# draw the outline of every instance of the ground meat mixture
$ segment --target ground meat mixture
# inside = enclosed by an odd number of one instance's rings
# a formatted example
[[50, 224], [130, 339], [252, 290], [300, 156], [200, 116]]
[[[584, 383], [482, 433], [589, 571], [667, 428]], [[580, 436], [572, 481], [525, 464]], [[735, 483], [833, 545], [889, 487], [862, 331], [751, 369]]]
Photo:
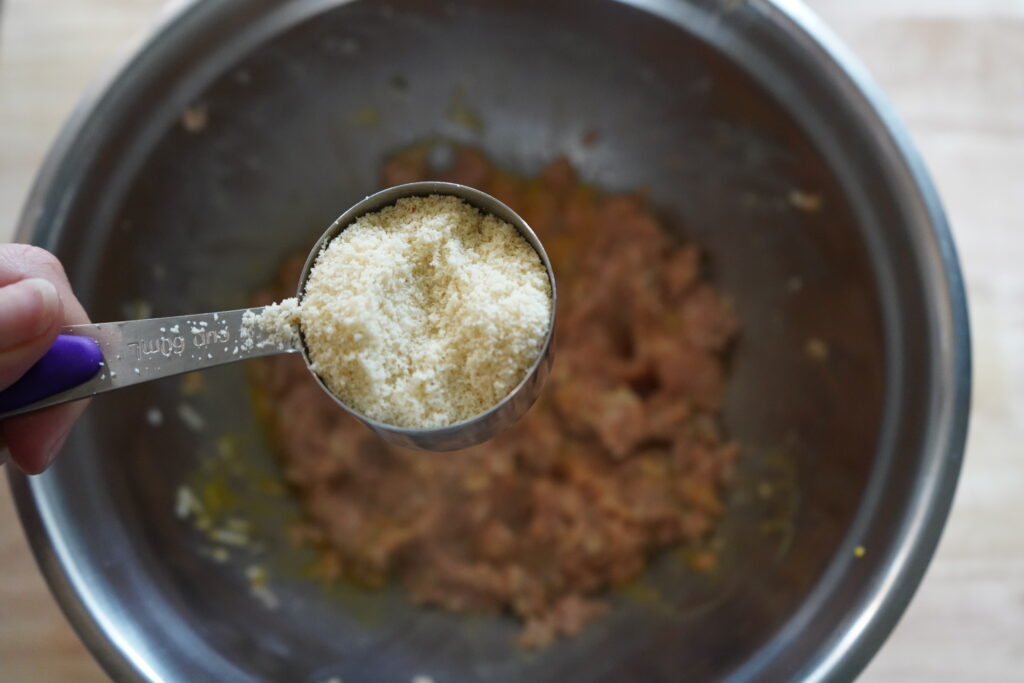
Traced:
[[[427, 453], [390, 446], [343, 412], [314, 383], [297, 357], [278, 357], [259, 362], [253, 370], [267, 419], [283, 458], [285, 475], [303, 501], [308, 521], [297, 535], [322, 549], [326, 574], [375, 586], [398, 581], [415, 602], [456, 611], [507, 610], [525, 622], [518, 642], [535, 647], [575, 633], [606, 610], [601, 591], [636, 577], [656, 551], [706, 537], [723, 511], [723, 492], [739, 449], [722, 435], [718, 422], [724, 387], [723, 354], [737, 333], [737, 322], [725, 298], [702, 278], [701, 253], [670, 235], [639, 196], [605, 196], [578, 182], [567, 161], [555, 161], [535, 179], [525, 180], [496, 168], [473, 149], [458, 149], [453, 166], [441, 173], [429, 168], [426, 149], [414, 149], [391, 160], [383, 171], [384, 186], [430, 178], [461, 182], [492, 193], [522, 215], [542, 240], [554, 265], [560, 294], [554, 370], [536, 406], [516, 425], [484, 445], [455, 453]], [[262, 303], [289, 295], [302, 265], [298, 257], [283, 268], [279, 287], [262, 294]]]

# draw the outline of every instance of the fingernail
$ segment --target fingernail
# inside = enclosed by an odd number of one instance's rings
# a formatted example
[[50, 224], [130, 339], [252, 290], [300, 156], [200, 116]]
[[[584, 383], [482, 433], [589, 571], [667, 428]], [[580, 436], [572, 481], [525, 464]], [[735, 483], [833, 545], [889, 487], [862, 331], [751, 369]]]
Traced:
[[0, 349], [11, 348], [38, 337], [52, 327], [60, 308], [59, 296], [53, 284], [43, 278], [29, 278], [0, 288]]
[[53, 462], [62, 449], [70, 433], [70, 426], [55, 437], [51, 442], [46, 453], [43, 468], [43, 470], [47, 469]]
[[37, 336], [42, 334], [52, 326], [59, 309], [59, 297], [56, 287], [48, 280], [41, 278], [32, 278], [22, 281], [37, 294], [39, 301], [39, 307], [37, 316], [35, 332]]

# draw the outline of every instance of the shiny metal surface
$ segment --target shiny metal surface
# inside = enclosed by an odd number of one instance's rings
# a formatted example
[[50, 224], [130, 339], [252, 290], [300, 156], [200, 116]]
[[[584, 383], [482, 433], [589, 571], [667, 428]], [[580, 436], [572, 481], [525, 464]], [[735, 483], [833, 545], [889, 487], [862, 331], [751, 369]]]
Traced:
[[282, 353], [294, 353], [300, 350], [266, 343], [266, 334], [257, 327], [252, 330], [253, 344], [248, 346], [239, 343], [243, 316], [248, 310], [258, 315], [262, 308], [253, 308], [211, 313], [70, 326], [62, 329], [61, 334], [89, 337], [99, 342], [104, 359], [105, 368], [91, 379], [67, 390], [19, 408], [0, 414], [0, 420], [51, 406], [82, 399], [146, 382], [244, 360]]
[[[416, 182], [394, 186], [368, 196], [340, 216], [324, 233], [310, 251], [299, 279], [297, 295], [301, 300], [311, 270], [318, 256], [326, 245], [358, 217], [385, 207], [404, 197], [438, 194], [456, 196], [483, 212], [497, 217], [514, 226], [538, 254], [547, 272], [552, 294], [551, 318], [541, 352], [520, 383], [496, 405], [483, 413], [449, 426], [433, 429], [415, 429], [401, 428], [374, 420], [360, 413], [337, 398], [318, 375], [313, 374], [321, 388], [347, 412], [368, 426], [385, 439], [402, 446], [437, 451], [447, 451], [467, 448], [482, 443], [517, 421], [534, 403], [550, 370], [553, 355], [552, 340], [555, 329], [557, 290], [551, 263], [540, 241], [526, 222], [506, 205], [485, 192], [459, 184], [442, 182]], [[308, 368], [312, 364], [304, 345], [301, 351]]]
[[[264, 551], [218, 564], [202, 556], [203, 536], [172, 514], [176, 487], [216, 458], [218, 439], [233, 434], [248, 466], [275, 475], [277, 466], [242, 395], [245, 378], [236, 365], [209, 371], [205, 391], [193, 395], [174, 382], [153, 382], [94, 403], [54, 469], [39, 478], [10, 477], [22, 519], [50, 585], [75, 627], [109, 672], [119, 680], [243, 681], [406, 680], [421, 673], [442, 681], [850, 680], [881, 645], [914, 592], [939, 537], [957, 483], [970, 393], [969, 336], [963, 286], [940, 202], [909, 140], [862, 69], [802, 5], [792, 0], [566, 0], [428, 1], [226, 0], [193, 4], [171, 20], [69, 124], [39, 176], [19, 234], [57, 252], [93, 318], [117, 319], [140, 297], [161, 315], [241, 307], [283, 255], [304, 250], [337, 207], [376, 189], [365, 170], [419, 139], [444, 139], [476, 145], [507, 167], [532, 174], [560, 153], [569, 157], [587, 181], [616, 191], [642, 188], [667, 221], [708, 250], [715, 281], [732, 296], [745, 329], [732, 360], [725, 426], [745, 445], [736, 490], [720, 534], [724, 556], [714, 577], [681, 572], [668, 556], [643, 578], [648, 602], [616, 594], [611, 614], [578, 638], [527, 656], [510, 644], [516, 625], [499, 615], [464, 618], [414, 608], [397, 592], [325, 591], [293, 567], [309, 560], [286, 543], [289, 499], [260, 499]], [[244, 570], [253, 563], [270, 566], [281, 607], [270, 612], [251, 596]], [[184, 108], [205, 106], [209, 124], [199, 132], [178, 125]], [[818, 211], [800, 211], [789, 200], [793, 189], [822, 198]], [[804, 352], [810, 339], [826, 343], [827, 359], [812, 363]], [[175, 418], [183, 405], [206, 419], [198, 430]], [[143, 420], [151, 407], [166, 415], [159, 428]], [[772, 497], [757, 494], [763, 480], [773, 482]]]

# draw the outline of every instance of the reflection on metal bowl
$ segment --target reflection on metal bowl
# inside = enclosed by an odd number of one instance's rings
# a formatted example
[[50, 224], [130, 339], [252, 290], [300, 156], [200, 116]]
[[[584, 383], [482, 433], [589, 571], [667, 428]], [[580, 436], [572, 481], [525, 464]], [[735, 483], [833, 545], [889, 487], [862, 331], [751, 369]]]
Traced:
[[[670, 223], [675, 217], [712, 256], [715, 282], [732, 296], [745, 333], [733, 359], [725, 423], [746, 448], [737, 489], [722, 530], [731, 551], [727, 569], [713, 582], [656, 564], [645, 580], [658, 589], [658, 604], [623, 593], [609, 616], [576, 638], [528, 655], [514, 646], [515, 623], [499, 616], [463, 617], [413, 608], [395, 591], [323, 590], [299, 571], [308, 558], [284, 540], [295, 505], [272, 491], [276, 467], [252, 414], [243, 368], [208, 372], [203, 392], [171, 380], [94, 402], [53, 471], [33, 480], [11, 475], [19, 509], [46, 576], [69, 617], [103, 665], [117, 678], [160, 680], [404, 681], [421, 672], [440, 680], [778, 680], [854, 676], [880, 646], [910, 598], [932, 554], [951, 502], [962, 452], [969, 398], [969, 341], [964, 297], [955, 255], [935, 191], [906, 137], [858, 66], [803, 7], [789, 0], [600, 2], [430, 0], [193, 3], [165, 25], [69, 123], [40, 175], [19, 232], [58, 254], [94, 319], [118, 319], [148, 308], [155, 316], [235, 307], [267, 280], [284, 254], [302, 249], [345, 206], [374, 189], [377, 169], [388, 155], [421, 139], [444, 138], [477, 146], [502, 165], [529, 174], [565, 154], [588, 182], [613, 190], [643, 189]], [[178, 484], [221, 461], [224, 495], [236, 495], [233, 462], [257, 473], [252, 518], [267, 546], [210, 558], [194, 528], [173, 515]], [[252, 598], [250, 585], [262, 566], [275, 564], [275, 610]], [[770, 477], [792, 490], [779, 499], [744, 494], [744, 482]], [[784, 534], [764, 523], [768, 514], [785, 516]]]

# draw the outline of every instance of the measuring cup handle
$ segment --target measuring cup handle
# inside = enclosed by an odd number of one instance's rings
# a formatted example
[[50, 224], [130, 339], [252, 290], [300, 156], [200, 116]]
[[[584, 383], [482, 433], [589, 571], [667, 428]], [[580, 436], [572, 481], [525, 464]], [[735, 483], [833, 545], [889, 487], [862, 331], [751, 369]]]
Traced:
[[50, 349], [18, 380], [0, 393], [0, 413], [6, 413], [77, 386], [98, 374], [103, 364], [103, 356], [98, 342], [88, 337], [61, 334]]
[[13, 416], [148, 381], [252, 358], [299, 350], [271, 340], [260, 329], [249, 329], [243, 334], [244, 320], [248, 314], [257, 315], [262, 309], [256, 308], [174, 317], [71, 326], [64, 328], [57, 341], [38, 363], [13, 385], [0, 392], [0, 420]]

